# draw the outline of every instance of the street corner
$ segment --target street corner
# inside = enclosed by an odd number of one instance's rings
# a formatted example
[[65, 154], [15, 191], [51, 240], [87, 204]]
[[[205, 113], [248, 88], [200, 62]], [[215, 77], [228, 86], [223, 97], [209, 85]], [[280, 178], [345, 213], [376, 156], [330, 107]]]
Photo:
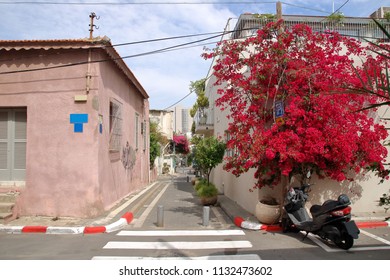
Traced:
[[[133, 213], [127, 211], [121, 218], [114, 222], [107, 225], [81, 226], [65, 226], [39, 225], [0, 225], [0, 232], [11, 234], [36, 233], [51, 234], [87, 234], [108, 233], [120, 230], [132, 222], [133, 218]], [[35, 218], [34, 223], [38, 222]], [[19, 224], [22, 221], [18, 221]]]
[[241, 217], [240, 216], [236, 216], [234, 219], [234, 224], [238, 227], [245, 229], [254, 230], [274, 231], [282, 231], [282, 229], [280, 225], [278, 224], [271, 224], [273, 225], [264, 224], [257, 222], [253, 221], [245, 220]]

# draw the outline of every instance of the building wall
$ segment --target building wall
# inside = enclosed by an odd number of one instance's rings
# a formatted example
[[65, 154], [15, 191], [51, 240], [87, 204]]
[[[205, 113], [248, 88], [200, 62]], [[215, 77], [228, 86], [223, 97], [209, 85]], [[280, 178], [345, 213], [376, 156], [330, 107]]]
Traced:
[[191, 131], [192, 124], [193, 120], [190, 115], [189, 109], [182, 108], [181, 106], [178, 106], [174, 107], [174, 132], [178, 134], [185, 134]]
[[[74, 95], [85, 93], [86, 76], [86, 65], [22, 73], [0, 75], [0, 89], [1, 107], [27, 107], [27, 141], [25, 186], [22, 188], [18, 206], [19, 215], [45, 215], [58, 216], [63, 215], [74, 216], [79, 215], [88, 217], [90, 210], [88, 205], [93, 205], [97, 208], [102, 208], [94, 197], [98, 187], [97, 168], [97, 136], [94, 130], [94, 124], [96, 120], [92, 107], [74, 103]], [[2, 71], [22, 70], [28, 68], [46, 67], [78, 61], [86, 61], [88, 52], [73, 52], [62, 55], [54, 51], [11, 51], [6, 56], [11, 62], [2, 63], [0, 67]], [[74, 125], [70, 123], [70, 116], [74, 113], [88, 114], [89, 118], [88, 123], [83, 125], [83, 133], [74, 133]], [[41, 56], [50, 58], [50, 64]], [[13, 185], [10, 181], [4, 185]]]
[[[20, 194], [16, 210], [18, 215], [70, 216], [81, 217], [93, 217], [104, 212], [130, 193], [147, 184], [149, 180], [149, 151], [148, 102], [142, 98], [121, 71], [112, 63], [94, 63], [82, 65], [29, 72], [24, 72], [0, 75], [0, 108], [11, 108], [22, 107], [27, 108], [27, 134], [26, 175], [25, 182], [1, 182], [0, 191], [18, 190]], [[0, 72], [55, 66], [88, 60], [88, 50], [66, 50], [58, 49], [56, 50], [29, 50], [9, 51], [1, 56], [10, 59], [0, 64]], [[130, 155], [132, 149], [122, 150], [117, 153], [110, 153], [108, 148], [109, 136], [107, 128], [109, 127], [109, 98], [114, 98], [123, 104], [123, 133], [121, 147], [125, 148], [128, 141], [130, 147], [134, 147], [135, 139], [135, 112], [139, 114], [139, 131], [141, 127], [141, 121], [146, 120], [146, 146], [144, 146], [143, 135], [139, 134], [139, 149]], [[82, 133], [70, 121], [70, 114], [86, 114], [89, 122], [82, 124]], [[75, 96], [86, 94], [87, 80], [86, 73], [91, 72], [91, 83], [86, 102], [75, 102]], [[94, 49], [92, 53], [92, 59], [107, 58], [101, 50]], [[126, 168], [123, 163], [124, 150], [126, 155]]]
[[375, 18], [384, 18], [385, 14], [388, 12], [390, 12], [390, 7], [380, 7], [379, 9], [370, 15], [370, 17]]
[[161, 133], [165, 135], [168, 139], [173, 139], [173, 111], [159, 110], [150, 110], [150, 120], [153, 122], [157, 123]]
[[[340, 194], [345, 193], [350, 196], [354, 214], [364, 213], [366, 215], [372, 213], [383, 213], [384, 209], [378, 206], [378, 201], [382, 194], [390, 191], [390, 187], [389, 180], [380, 185], [378, 180], [371, 172], [365, 176], [358, 176], [354, 182], [348, 182], [340, 183], [329, 180], [323, 180], [313, 177], [311, 182], [316, 184], [312, 188], [308, 203], [308, 207], [312, 204], [319, 204], [329, 199], [336, 199]], [[221, 164], [212, 172], [211, 179], [224, 194], [253, 214], [258, 200], [264, 197], [275, 197], [279, 202], [283, 200], [281, 188], [286, 186], [289, 182], [282, 182], [280, 185], [273, 188], [263, 188], [260, 190], [251, 190], [255, 183], [254, 178], [254, 170], [251, 170], [246, 174], [237, 177], [223, 170], [223, 164]], [[217, 87], [214, 86], [215, 80], [211, 69], [207, 76], [210, 76], [206, 84], [206, 95], [209, 99], [210, 105], [214, 110], [208, 110], [208, 113], [212, 113], [214, 117], [214, 136], [226, 139], [226, 132], [228, 128], [228, 122], [227, 115], [229, 110], [222, 111], [215, 106], [215, 101], [218, 97], [217, 92]], [[377, 113], [377, 118], [390, 118], [390, 111], [388, 107], [384, 105]], [[389, 151], [387, 162], [390, 162], [390, 148]], [[390, 137], [386, 140], [390, 142]], [[389, 123], [386, 127], [390, 127]]]
[[[121, 71], [110, 62], [100, 64], [98, 79], [99, 94], [97, 98], [99, 106], [95, 113], [100, 115], [103, 120], [103, 131], [99, 136], [99, 162], [98, 167], [99, 173], [100, 189], [99, 194], [106, 209], [114, 205], [125, 196], [146, 185], [149, 181], [149, 104], [137, 91], [135, 87], [129, 86], [129, 82], [124, 77]], [[120, 103], [122, 108], [122, 135], [120, 150], [115, 152], [109, 150], [110, 134], [110, 102], [114, 100]], [[147, 130], [142, 133], [143, 123], [147, 123]]]
[[[357, 176], [354, 182], [347, 181], [342, 183], [327, 179], [321, 180], [314, 176], [310, 181], [314, 184], [311, 191], [307, 205], [310, 209], [311, 204], [320, 204], [329, 199], [336, 199], [341, 194], [345, 193], [350, 197], [352, 204], [353, 212], [357, 215], [368, 215], [376, 213], [384, 213], [384, 208], [377, 205], [380, 197], [384, 193], [388, 193], [390, 190], [389, 180], [379, 185], [379, 179], [376, 178], [373, 173], [369, 173], [364, 176]], [[273, 188], [266, 187], [259, 190], [252, 189], [255, 184], [254, 174], [256, 170], [250, 170], [246, 173], [238, 177], [224, 170], [222, 163], [213, 170], [211, 177], [211, 181], [228, 197], [239, 204], [242, 207], [251, 213], [254, 213], [257, 202], [262, 198], [267, 197], [275, 197], [279, 202], [283, 202], [282, 192], [282, 188], [286, 186], [288, 182], [283, 182], [279, 185]], [[226, 111], [221, 112], [217, 107], [214, 111], [216, 120], [214, 134], [216, 136], [223, 136], [228, 127], [226, 115]], [[390, 110], [384, 107], [379, 110], [379, 116], [386, 118], [390, 118]], [[296, 182], [293, 181], [292, 186], [298, 186]], [[387, 160], [390, 163], [390, 150]], [[387, 141], [390, 141], [390, 137], [388, 137]]]

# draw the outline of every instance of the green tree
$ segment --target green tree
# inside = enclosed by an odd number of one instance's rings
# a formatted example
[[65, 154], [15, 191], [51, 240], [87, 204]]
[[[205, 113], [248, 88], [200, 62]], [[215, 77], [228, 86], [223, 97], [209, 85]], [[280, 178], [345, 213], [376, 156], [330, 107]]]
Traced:
[[195, 159], [197, 164], [201, 170], [207, 177], [207, 182], [209, 185], [210, 181], [209, 179], [212, 169], [222, 162], [225, 150], [225, 143], [219, 140], [216, 137], [212, 136], [211, 137], [203, 138], [197, 141], [195, 152]]
[[199, 111], [202, 117], [205, 114], [204, 109], [208, 108], [209, 106], [209, 101], [207, 97], [205, 95], [205, 83], [206, 79], [201, 79], [190, 83], [190, 90], [191, 92], [195, 92], [197, 96], [197, 99], [195, 103], [191, 109], [190, 112], [191, 117], [194, 117], [197, 111]]
[[168, 143], [168, 140], [166, 136], [165, 136], [159, 131], [158, 124], [154, 122], [150, 121], [150, 167], [152, 170], [156, 158], [161, 155], [161, 151], [160, 147], [163, 146]]

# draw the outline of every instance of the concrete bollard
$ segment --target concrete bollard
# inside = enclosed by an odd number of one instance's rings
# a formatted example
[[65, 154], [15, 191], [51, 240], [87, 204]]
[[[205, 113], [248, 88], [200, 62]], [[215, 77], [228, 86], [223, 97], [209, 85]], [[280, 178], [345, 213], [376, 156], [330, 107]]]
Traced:
[[159, 227], [163, 227], [164, 225], [164, 207], [161, 205], [160, 204], [157, 208], [157, 226]]
[[208, 226], [209, 224], [210, 208], [209, 206], [204, 206], [203, 209], [203, 226]]

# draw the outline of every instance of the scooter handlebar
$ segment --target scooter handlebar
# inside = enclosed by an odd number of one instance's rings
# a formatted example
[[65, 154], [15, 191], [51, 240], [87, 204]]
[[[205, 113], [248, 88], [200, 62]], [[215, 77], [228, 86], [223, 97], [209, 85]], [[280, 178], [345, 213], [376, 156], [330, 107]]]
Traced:
[[307, 193], [311, 191], [311, 186], [315, 184], [314, 183], [312, 184], [303, 184], [299, 189], [305, 193]]

